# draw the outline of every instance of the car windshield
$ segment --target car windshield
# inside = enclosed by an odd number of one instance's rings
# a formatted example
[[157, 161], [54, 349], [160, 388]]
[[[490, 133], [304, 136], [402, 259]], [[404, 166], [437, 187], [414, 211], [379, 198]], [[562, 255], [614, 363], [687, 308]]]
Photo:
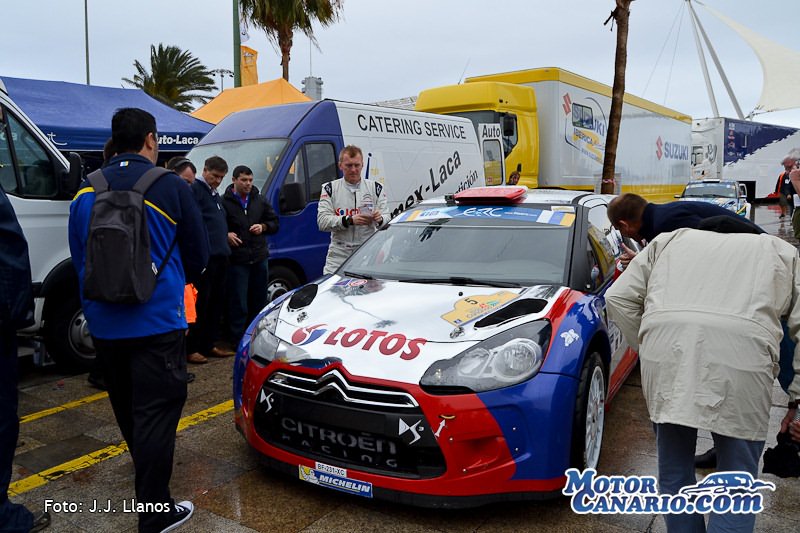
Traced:
[[698, 184], [687, 186], [682, 196], [686, 198], [699, 197], [712, 197], [735, 198], [737, 197], [737, 192], [735, 186], [723, 184]]
[[[265, 190], [264, 184], [268, 182], [274, 169], [278, 167], [279, 158], [288, 143], [287, 139], [262, 139], [256, 140], [235, 141], [196, 146], [186, 155], [197, 167], [199, 179], [201, 174], [204, 161], [210, 157], [215, 156], [221, 157], [228, 163], [229, 173], [238, 165], [247, 165], [253, 172], [253, 184], [261, 191]], [[229, 182], [226, 178], [220, 193]]]
[[523, 286], [546, 283], [563, 285], [575, 216], [571, 206], [562, 211], [552, 211], [547, 207], [442, 207], [406, 211], [391, 225], [373, 236], [342, 265], [338, 273], [350, 276], [427, 283], [474, 284], [504, 286]]

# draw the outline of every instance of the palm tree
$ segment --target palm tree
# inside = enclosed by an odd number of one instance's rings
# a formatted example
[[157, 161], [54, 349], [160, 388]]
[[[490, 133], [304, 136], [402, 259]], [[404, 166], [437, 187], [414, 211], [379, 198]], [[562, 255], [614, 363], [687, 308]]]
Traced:
[[625, 88], [625, 77], [627, 57], [627, 40], [629, 24], [630, 5], [633, 0], [615, 0], [616, 6], [604, 24], [613, 19], [617, 25], [617, 33], [615, 67], [615, 72], [612, 90], [612, 98], [606, 142], [601, 185], [601, 192], [605, 194], [613, 194], [614, 190], [616, 150], [617, 148]]
[[312, 23], [316, 21], [324, 28], [339, 20], [343, 0], [240, 0], [241, 11], [244, 19], [265, 31], [269, 39], [279, 47], [281, 54], [282, 75], [285, 80], [289, 81], [289, 68], [290, 54], [293, 43], [293, 35], [295, 30], [300, 31], [308, 37], [316, 47], [317, 42], [313, 33]]
[[187, 112], [193, 109], [192, 102], [205, 103], [212, 97], [198, 93], [216, 91], [212, 73], [196, 58], [188, 51], [183, 51], [175, 46], [165, 46], [160, 43], [157, 48], [151, 44], [150, 63], [150, 73], [137, 59], [133, 64], [137, 72], [132, 79], [123, 78], [124, 82], [141, 89], [154, 98], [181, 111]]

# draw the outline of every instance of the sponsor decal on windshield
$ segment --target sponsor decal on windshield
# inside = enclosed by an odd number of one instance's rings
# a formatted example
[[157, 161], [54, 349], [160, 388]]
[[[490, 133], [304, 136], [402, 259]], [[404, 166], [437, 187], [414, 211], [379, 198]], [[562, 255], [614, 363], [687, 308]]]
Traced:
[[480, 317], [496, 309], [500, 306], [517, 298], [518, 294], [508, 291], [501, 291], [487, 295], [481, 295], [467, 296], [454, 302], [454, 310], [440, 316], [446, 321], [453, 325], [458, 326]]
[[422, 209], [417, 209], [403, 213], [392, 222], [396, 223], [454, 218], [470, 218], [516, 220], [536, 223], [569, 227], [574, 223], [575, 214], [561, 206], [550, 209], [540, 209], [512, 206], [477, 207], [473, 206], [453, 206]]

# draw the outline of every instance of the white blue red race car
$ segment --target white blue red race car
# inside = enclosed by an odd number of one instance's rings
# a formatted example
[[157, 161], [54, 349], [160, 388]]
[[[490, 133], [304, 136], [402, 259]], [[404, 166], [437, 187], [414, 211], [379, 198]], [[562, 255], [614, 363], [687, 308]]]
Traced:
[[636, 354], [626, 345], [617, 327], [607, 321], [603, 294], [615, 278], [620, 236], [609, 224], [605, 210], [611, 197], [572, 191], [527, 191], [525, 187], [474, 188], [447, 199], [426, 201], [401, 214], [358, 249], [334, 275], [322, 278], [270, 303], [254, 321], [239, 346], [234, 369], [235, 422], [249, 444], [273, 467], [305, 481], [358, 495], [436, 507], [474, 506], [493, 501], [557, 495], [565, 484], [565, 469], [598, 466], [606, 405], [636, 363]]
[[747, 190], [744, 184], [731, 180], [706, 179], [693, 181], [687, 184], [682, 194], [675, 196], [681, 201], [702, 201], [712, 203], [729, 210], [746, 218], [750, 218], [751, 205], [747, 200]]

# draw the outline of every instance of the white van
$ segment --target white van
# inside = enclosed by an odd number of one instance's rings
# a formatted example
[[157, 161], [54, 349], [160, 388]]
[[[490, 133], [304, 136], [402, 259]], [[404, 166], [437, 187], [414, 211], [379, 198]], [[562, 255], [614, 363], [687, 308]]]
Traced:
[[77, 277], [71, 262], [67, 236], [69, 205], [82, 177], [81, 158], [76, 154], [71, 154], [68, 161], [52, 143], [11, 100], [2, 81], [0, 79], [0, 183], [10, 200], [28, 242], [36, 307], [34, 325], [19, 333], [44, 339], [47, 353], [65, 368], [84, 369], [94, 357], [94, 350], [81, 309]]
[[[499, 132], [488, 135], [480, 146], [472, 123], [468, 119], [370, 105], [325, 100], [267, 107], [233, 113], [216, 125], [187, 156], [201, 169], [206, 158], [217, 156], [224, 158], [231, 170], [238, 165], [246, 165], [254, 171], [254, 183], [280, 217], [280, 231], [269, 237], [269, 299], [274, 298], [321, 275], [331, 234], [319, 231], [317, 224], [317, 207], [323, 183], [339, 178], [338, 153], [346, 145], [355, 145], [362, 149], [364, 156], [363, 178], [381, 181], [386, 191], [390, 215], [394, 216], [425, 199], [452, 193], [474, 186], [501, 183], [503, 174]], [[487, 172], [497, 174], [489, 179]]]

